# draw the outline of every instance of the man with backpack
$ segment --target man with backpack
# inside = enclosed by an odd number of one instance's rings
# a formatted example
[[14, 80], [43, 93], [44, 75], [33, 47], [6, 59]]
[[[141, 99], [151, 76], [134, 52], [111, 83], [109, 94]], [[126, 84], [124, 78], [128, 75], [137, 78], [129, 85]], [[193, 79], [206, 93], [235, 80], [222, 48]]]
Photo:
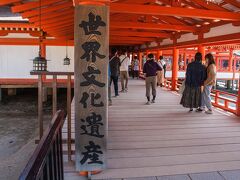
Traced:
[[110, 81], [110, 87], [113, 81], [114, 86], [115, 96], [115, 97], [119, 96], [118, 89], [118, 83], [119, 71], [120, 63], [120, 59], [118, 58], [117, 51], [114, 47], [111, 52], [110, 61], [109, 59], [109, 64], [111, 72]]

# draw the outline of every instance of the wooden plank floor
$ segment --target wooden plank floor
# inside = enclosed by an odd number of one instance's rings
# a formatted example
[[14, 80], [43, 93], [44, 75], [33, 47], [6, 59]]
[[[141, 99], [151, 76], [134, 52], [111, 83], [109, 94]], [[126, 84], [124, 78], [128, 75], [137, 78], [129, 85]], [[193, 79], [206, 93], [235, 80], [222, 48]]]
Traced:
[[140, 80], [131, 80], [129, 83], [129, 92], [120, 94], [119, 98], [113, 98], [113, 106], [109, 107], [108, 155], [108, 169], [100, 174], [93, 176], [93, 179], [132, 178], [130, 177], [144, 177], [170, 175], [208, 172], [240, 169], [240, 118], [228, 113], [215, 109], [213, 115], [208, 115], [204, 113], [195, 113], [197, 112], [188, 113], [188, 109], [182, 108], [179, 104], [180, 98], [177, 94], [164, 89], [158, 88], [158, 94], [156, 104], [146, 105], [144, 81]]

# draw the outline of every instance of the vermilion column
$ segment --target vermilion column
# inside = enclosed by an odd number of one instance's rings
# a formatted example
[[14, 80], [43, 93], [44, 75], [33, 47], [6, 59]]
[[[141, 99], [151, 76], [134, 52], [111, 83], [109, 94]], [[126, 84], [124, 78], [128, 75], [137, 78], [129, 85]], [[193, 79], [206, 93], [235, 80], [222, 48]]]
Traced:
[[[40, 44], [40, 48], [41, 52], [39, 53], [41, 53], [41, 57], [47, 58], [46, 57], [46, 44], [42, 42]], [[46, 75], [42, 75], [42, 80], [45, 81], [46, 79]]]
[[202, 61], [205, 62], [205, 48], [201, 43], [198, 47], [198, 53], [199, 51], [202, 55], [202, 59], [203, 57]]
[[163, 51], [159, 50], [157, 52], [157, 58], [158, 60], [161, 55], [162, 57], [162, 52]]
[[218, 72], [219, 68], [219, 61], [217, 56], [215, 56], [215, 61], [216, 69]]
[[177, 87], [177, 84], [176, 86], [178, 79], [178, 63], [179, 53], [179, 49], [178, 49], [175, 47], [174, 46], [173, 52], [173, 56], [172, 71], [172, 90], [175, 91]]
[[240, 78], [238, 81], [239, 85], [238, 89], [238, 93], [237, 106], [237, 115], [240, 116]]
[[187, 55], [188, 54], [184, 53], [184, 70], [188, 69], [187, 68], [187, 61], [186, 63], [187, 57], [186, 59]]
[[233, 49], [230, 49], [229, 62], [229, 71], [231, 72], [232, 71], [233, 63]]
[[139, 69], [141, 73], [142, 71], [142, 63], [143, 65], [142, 53], [140, 52], [138, 53], [139, 61]]

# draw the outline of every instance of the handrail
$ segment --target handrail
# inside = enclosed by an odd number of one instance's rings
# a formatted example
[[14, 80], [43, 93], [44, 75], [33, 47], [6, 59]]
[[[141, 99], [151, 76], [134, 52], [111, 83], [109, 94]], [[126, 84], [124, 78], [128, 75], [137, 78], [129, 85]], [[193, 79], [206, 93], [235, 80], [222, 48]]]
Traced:
[[34, 152], [23, 171], [22, 172], [19, 178], [19, 180], [23, 180], [50, 179], [55, 179], [57, 176], [59, 180], [63, 179], [63, 170], [62, 147], [62, 136], [61, 131], [65, 118], [65, 113], [62, 111], [58, 111], [53, 118], [49, 126], [44, 133], [43, 136], [40, 141]]
[[42, 71], [32, 71], [31, 70], [30, 75], [74, 75], [74, 72], [56, 72]]
[[[72, 97], [71, 92], [73, 85], [73, 81], [72, 81], [74, 74], [74, 72], [60, 72], [40, 71], [31, 71], [30, 74], [33, 75], [37, 75], [38, 77], [38, 114], [39, 130], [39, 134], [40, 138], [42, 137], [43, 133], [43, 102], [42, 100], [44, 96], [44, 89], [45, 87], [52, 88], [52, 111], [53, 115], [56, 113], [57, 109], [57, 88], [62, 86], [63, 84], [67, 89], [67, 123], [68, 129], [67, 134], [67, 138], [68, 150], [67, 148], [68, 154], [68, 160], [71, 161], [71, 151], [72, 153], [71, 146], [71, 103]], [[58, 79], [59, 76], [65, 76], [68, 78], [66, 79]], [[51, 80], [45, 77], [52, 76]]]
[[[212, 101], [213, 106], [217, 107], [224, 110], [232, 113], [237, 114], [237, 107], [238, 99], [237, 101], [238, 96], [234, 94], [218, 90], [212, 90], [211, 95], [214, 99], [214, 101]], [[172, 84], [171, 80], [167, 80], [165, 86], [166, 88], [170, 88], [171, 90], [171, 84]], [[175, 90], [178, 90], [178, 87], [181, 86], [182, 82], [180, 81], [179, 80], [176, 84], [177, 89]], [[236, 108], [233, 108], [229, 107], [229, 103], [235, 104], [236, 106]], [[221, 95], [225, 95], [230, 96], [234, 98], [236, 99], [232, 99], [225, 97], [221, 96]], [[224, 101], [224, 103], [219, 103], [219, 99], [220, 100]]]

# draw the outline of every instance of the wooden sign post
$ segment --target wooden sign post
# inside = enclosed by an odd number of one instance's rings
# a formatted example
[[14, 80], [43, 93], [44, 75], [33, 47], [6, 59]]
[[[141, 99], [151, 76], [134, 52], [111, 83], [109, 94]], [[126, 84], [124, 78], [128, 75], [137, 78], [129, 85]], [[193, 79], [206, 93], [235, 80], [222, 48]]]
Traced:
[[82, 4], [75, 7], [75, 65], [75, 134], [76, 156], [76, 167], [77, 171], [96, 171], [103, 170], [106, 166], [106, 150], [107, 128], [107, 109], [108, 103], [107, 99], [108, 79], [109, 49], [109, 8], [104, 5], [92, 5]]

